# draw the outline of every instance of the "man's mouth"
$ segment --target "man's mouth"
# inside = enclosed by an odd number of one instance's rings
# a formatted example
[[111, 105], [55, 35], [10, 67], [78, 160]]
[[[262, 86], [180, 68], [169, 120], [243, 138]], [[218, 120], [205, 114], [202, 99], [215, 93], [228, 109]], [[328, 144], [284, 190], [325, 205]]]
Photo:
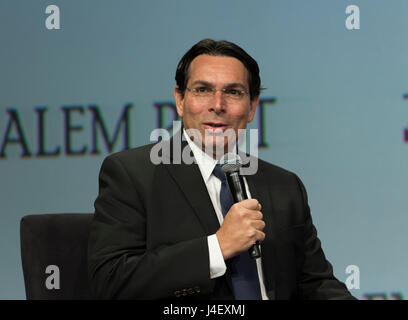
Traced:
[[203, 123], [204, 127], [205, 130], [214, 131], [214, 132], [218, 132], [222, 131], [222, 132], [226, 130], [228, 126], [226, 123], [218, 122], [205, 122], [207, 123]]

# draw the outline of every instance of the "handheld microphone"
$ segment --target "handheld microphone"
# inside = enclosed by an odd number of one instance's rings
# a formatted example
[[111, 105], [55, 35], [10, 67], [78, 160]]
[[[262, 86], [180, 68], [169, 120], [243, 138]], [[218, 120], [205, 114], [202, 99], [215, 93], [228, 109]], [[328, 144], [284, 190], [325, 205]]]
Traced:
[[[239, 155], [232, 153], [228, 153], [223, 156], [219, 162], [222, 170], [226, 175], [228, 183], [234, 202], [235, 203], [239, 202], [243, 200], [248, 199], [243, 178], [239, 173], [239, 171], [242, 165]], [[261, 256], [259, 244], [259, 241], [256, 242], [248, 251], [251, 258], [255, 259]]]

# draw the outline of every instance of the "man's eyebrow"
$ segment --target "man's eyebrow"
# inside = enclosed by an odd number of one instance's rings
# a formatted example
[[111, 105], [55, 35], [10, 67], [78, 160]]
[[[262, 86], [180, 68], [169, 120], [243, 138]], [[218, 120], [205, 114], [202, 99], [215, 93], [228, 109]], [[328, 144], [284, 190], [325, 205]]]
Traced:
[[210, 82], [202, 80], [198, 80], [194, 81], [192, 84], [191, 82], [191, 86], [198, 85], [212, 86], [212, 84]]
[[[223, 88], [234, 88], [239, 87], [245, 90], [247, 90], [246, 86], [241, 83], [237, 82], [232, 82], [234, 83], [229, 83], [223, 86]], [[213, 84], [207, 81], [203, 80], [197, 80], [193, 82], [192, 82], [191, 86], [198, 85], [202, 85], [206, 86], [213, 87]]]
[[239, 87], [245, 90], [247, 90], [246, 86], [241, 83], [235, 82], [234, 83], [230, 83], [224, 86], [224, 88], [234, 88]]

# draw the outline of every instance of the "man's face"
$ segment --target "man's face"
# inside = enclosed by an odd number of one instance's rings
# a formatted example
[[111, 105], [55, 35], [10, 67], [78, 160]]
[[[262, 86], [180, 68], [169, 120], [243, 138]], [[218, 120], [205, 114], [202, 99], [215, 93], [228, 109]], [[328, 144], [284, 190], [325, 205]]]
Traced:
[[[238, 138], [238, 129], [245, 129], [247, 124], [253, 120], [256, 108], [259, 102], [258, 96], [251, 101], [249, 94], [245, 94], [239, 99], [231, 99], [224, 95], [222, 91], [218, 90], [215, 94], [204, 98], [196, 95], [192, 91], [186, 90], [183, 96], [176, 88], [174, 91], [178, 114], [183, 118], [183, 124], [185, 129], [198, 129], [202, 138], [203, 148], [209, 148], [221, 147], [226, 150], [229, 137], [219, 137], [220, 134], [233, 131]], [[242, 62], [235, 58], [222, 56], [199, 55], [190, 63], [187, 88], [201, 88], [200, 90], [206, 90], [202, 88], [233, 89], [249, 91], [248, 72]]]

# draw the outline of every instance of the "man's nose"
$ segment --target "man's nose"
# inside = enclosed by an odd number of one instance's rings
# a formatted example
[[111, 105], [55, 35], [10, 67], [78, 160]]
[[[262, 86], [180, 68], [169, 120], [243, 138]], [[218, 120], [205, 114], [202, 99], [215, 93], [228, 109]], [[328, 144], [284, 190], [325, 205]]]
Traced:
[[212, 109], [217, 113], [223, 112], [225, 109], [225, 99], [222, 91], [221, 90], [217, 90], [214, 94], [210, 107]]

